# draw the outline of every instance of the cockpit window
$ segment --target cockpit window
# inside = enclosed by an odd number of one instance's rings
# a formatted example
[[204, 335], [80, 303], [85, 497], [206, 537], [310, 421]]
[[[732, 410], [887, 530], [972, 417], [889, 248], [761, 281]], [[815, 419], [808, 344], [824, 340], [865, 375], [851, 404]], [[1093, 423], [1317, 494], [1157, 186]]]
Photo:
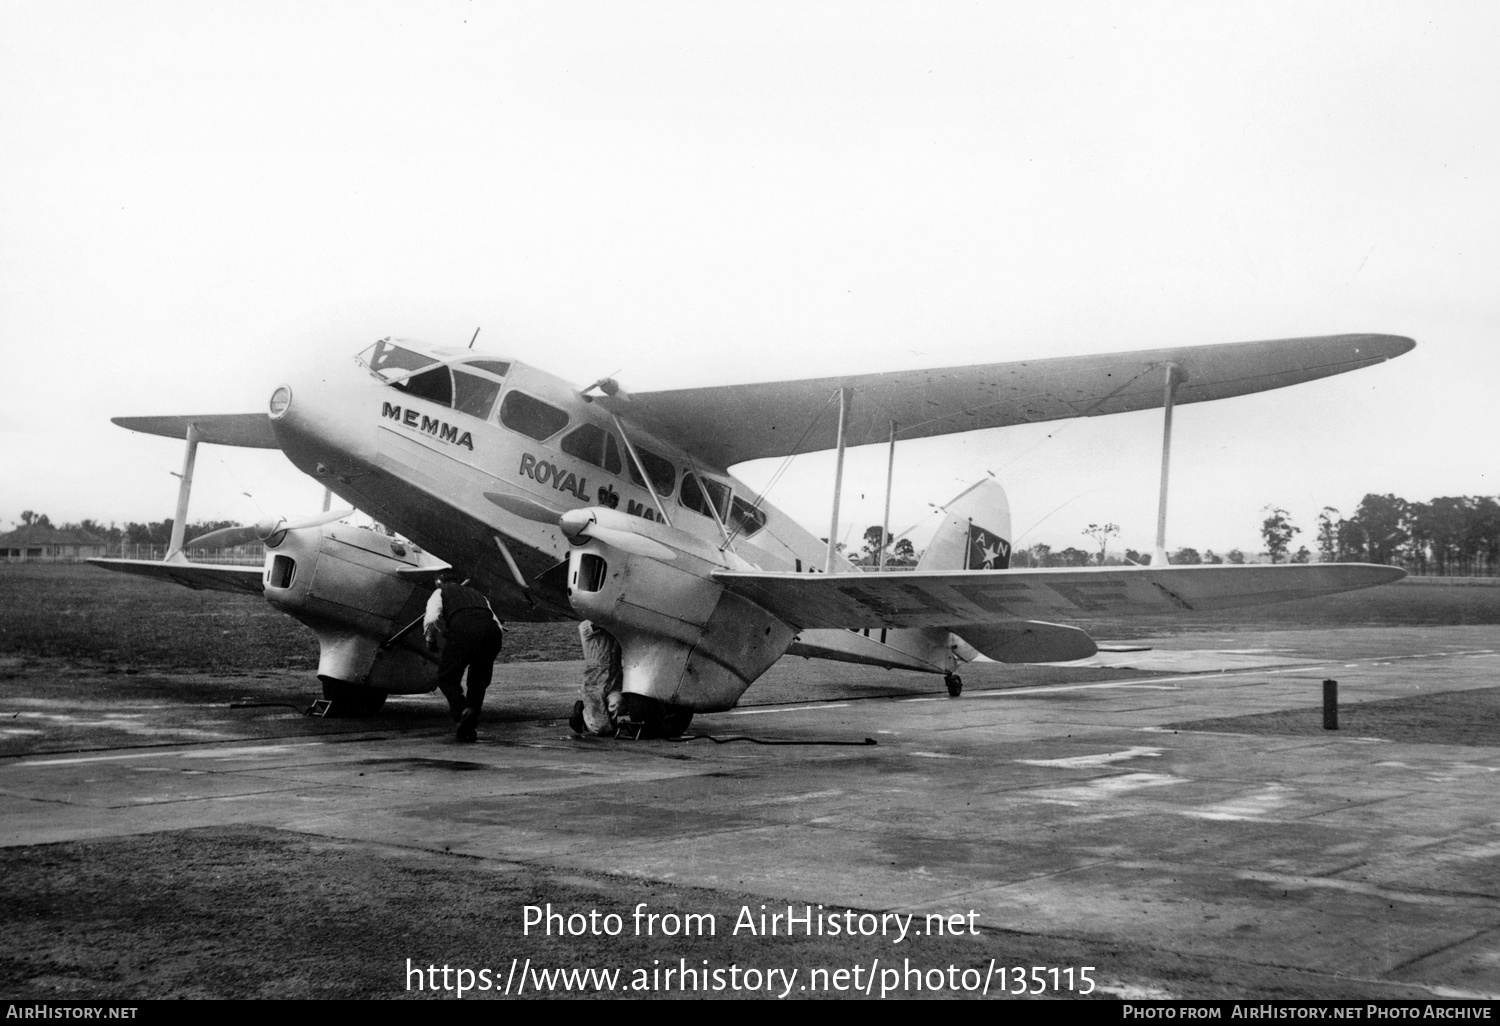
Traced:
[[[671, 496], [676, 482], [676, 470], [673, 462], [636, 445], [635, 451], [651, 480], [656, 491], [663, 496]], [[633, 460], [628, 460], [627, 464], [632, 481], [639, 486], [645, 486]]]
[[545, 440], [565, 428], [570, 418], [565, 411], [518, 391], [511, 390], [501, 404], [499, 418], [504, 426], [538, 440]]
[[488, 418], [501, 388], [500, 383], [455, 369], [453, 373], [454, 389], [454, 409], [482, 419]]
[[[701, 478], [691, 473], [684, 473], [680, 494], [680, 500], [684, 506], [705, 516], [713, 516], [708, 506], [711, 497], [720, 519], [724, 519], [728, 509], [729, 489], [722, 484], [709, 478]], [[708, 497], [703, 494], [706, 490]]]
[[511, 366], [509, 362], [483, 359], [465, 361], [465, 365], [485, 371], [502, 378], [507, 376]]
[[374, 373], [387, 382], [407, 377], [410, 373], [430, 366], [439, 361], [431, 357], [399, 346], [388, 340], [382, 340], [362, 352], [358, 358]]
[[563, 437], [560, 443], [562, 451], [604, 469], [613, 474], [619, 474], [623, 468], [621, 457], [613, 436], [596, 425], [584, 424]]
[[765, 526], [767, 519], [765, 512], [739, 497], [735, 497], [732, 502], [731, 517], [734, 526], [744, 538], [751, 537]]
[[453, 382], [448, 368], [440, 366], [392, 383], [392, 387], [423, 399], [446, 406], [451, 406], [453, 399]]

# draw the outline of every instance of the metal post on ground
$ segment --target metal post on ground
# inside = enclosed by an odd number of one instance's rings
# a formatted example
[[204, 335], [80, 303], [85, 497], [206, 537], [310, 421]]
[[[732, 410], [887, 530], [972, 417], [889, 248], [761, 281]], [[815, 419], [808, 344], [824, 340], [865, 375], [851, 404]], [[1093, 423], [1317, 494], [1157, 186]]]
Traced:
[[1338, 730], [1338, 716], [1337, 681], [1332, 679], [1323, 681], [1323, 725], [1325, 730]]

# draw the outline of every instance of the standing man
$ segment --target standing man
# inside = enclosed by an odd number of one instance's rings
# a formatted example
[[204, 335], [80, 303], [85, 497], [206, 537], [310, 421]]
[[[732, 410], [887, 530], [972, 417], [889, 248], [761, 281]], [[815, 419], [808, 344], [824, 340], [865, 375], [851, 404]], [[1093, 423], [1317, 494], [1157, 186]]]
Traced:
[[585, 659], [582, 699], [576, 703], [569, 724], [575, 733], [602, 736], [612, 733], [616, 728], [623, 703], [621, 649], [613, 634], [585, 619], [579, 628]]
[[[484, 595], [460, 581], [461, 574], [449, 567], [438, 574], [438, 584], [427, 604], [423, 622], [424, 635], [429, 649], [436, 650], [440, 625], [446, 641], [440, 660], [437, 685], [447, 699], [457, 725], [456, 739], [461, 742], [475, 742], [481, 706], [492, 676], [494, 662], [502, 648], [503, 628]], [[467, 698], [458, 684], [466, 668], [467, 672]]]

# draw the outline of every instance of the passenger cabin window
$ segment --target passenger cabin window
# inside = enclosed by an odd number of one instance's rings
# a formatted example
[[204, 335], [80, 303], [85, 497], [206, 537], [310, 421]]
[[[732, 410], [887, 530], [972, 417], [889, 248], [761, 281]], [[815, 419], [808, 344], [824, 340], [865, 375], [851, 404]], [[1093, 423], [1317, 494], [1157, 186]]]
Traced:
[[[673, 492], [676, 481], [676, 470], [673, 462], [636, 445], [635, 451], [651, 480], [656, 491], [663, 496], [670, 496]], [[637, 485], [644, 486], [645, 482], [642, 480], [634, 460], [626, 459], [631, 480]]]
[[396, 389], [429, 401], [446, 406], [453, 406], [453, 384], [452, 377], [447, 367], [440, 366], [411, 376], [403, 380], [393, 381], [392, 386]]
[[729, 490], [726, 486], [709, 478], [703, 478], [691, 473], [686, 473], [683, 477], [680, 495], [680, 500], [685, 507], [706, 516], [713, 516], [708, 504], [710, 498], [721, 519], [725, 519], [728, 510]]
[[501, 404], [499, 418], [504, 426], [540, 441], [549, 438], [566, 427], [570, 417], [565, 411], [515, 390], [508, 392]]
[[482, 419], [488, 419], [500, 390], [500, 383], [489, 379], [470, 374], [453, 369], [454, 397], [453, 407], [457, 410]]
[[592, 424], [584, 424], [563, 437], [560, 443], [562, 451], [601, 468], [612, 474], [620, 474], [623, 468], [621, 456], [613, 435]]
[[743, 537], [749, 538], [759, 531], [765, 526], [767, 518], [765, 512], [739, 497], [735, 497], [732, 502], [731, 513], [731, 519], [734, 526]]

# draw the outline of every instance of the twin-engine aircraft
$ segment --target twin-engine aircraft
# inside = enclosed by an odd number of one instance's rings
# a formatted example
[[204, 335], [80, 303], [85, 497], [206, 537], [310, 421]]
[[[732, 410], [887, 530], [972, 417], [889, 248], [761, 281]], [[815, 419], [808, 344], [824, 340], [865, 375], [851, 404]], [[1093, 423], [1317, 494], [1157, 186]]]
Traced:
[[[373, 712], [388, 695], [432, 691], [436, 665], [414, 630], [439, 567], [455, 565], [487, 594], [502, 620], [590, 619], [612, 631], [623, 647], [624, 690], [669, 733], [685, 730], [694, 712], [726, 711], [777, 660], [789, 653], [942, 674], [956, 697], [961, 666], [981, 654], [1003, 662], [1050, 662], [1088, 657], [1098, 649], [1086, 632], [1053, 621], [1222, 609], [1343, 592], [1399, 579], [1399, 568], [1356, 564], [1167, 566], [1164, 550], [1172, 407], [1282, 387], [1376, 364], [1411, 350], [1413, 340], [1391, 335], [1350, 334], [771, 383], [631, 393], [607, 379], [583, 389], [510, 358], [389, 338], [276, 387], [265, 414], [114, 418], [126, 428], [187, 440], [173, 539], [166, 561], [93, 560], [106, 568], [164, 578], [190, 587], [255, 592], [314, 629], [320, 642], [319, 678], [337, 713]], [[1010, 570], [1011, 524], [1004, 490], [988, 477], [943, 507], [945, 520], [915, 569], [861, 571], [835, 550], [844, 448], [897, 441], [1040, 421], [1104, 415], [1157, 407], [1165, 410], [1157, 554], [1150, 566]], [[182, 542], [196, 449], [199, 442], [279, 449], [301, 470], [408, 541], [316, 516], [298, 523], [270, 522], [194, 540], [204, 547], [262, 538], [268, 551], [263, 569], [189, 562]], [[829, 538], [822, 542], [729, 474], [736, 463], [829, 449], [838, 450]]]

